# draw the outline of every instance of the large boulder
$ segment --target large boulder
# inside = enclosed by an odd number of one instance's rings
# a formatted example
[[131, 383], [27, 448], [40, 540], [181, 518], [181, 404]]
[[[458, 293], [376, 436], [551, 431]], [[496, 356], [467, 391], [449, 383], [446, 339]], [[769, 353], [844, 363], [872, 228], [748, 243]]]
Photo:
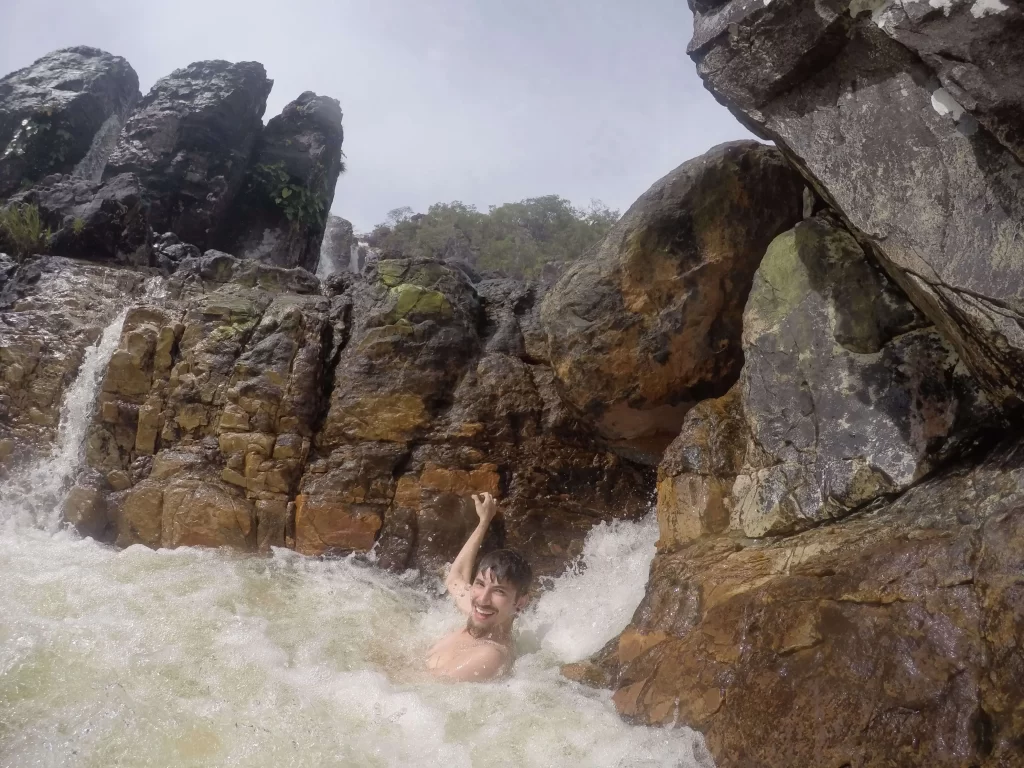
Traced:
[[917, 486], [888, 507], [790, 537], [750, 540], [708, 536], [654, 560], [648, 591], [629, 628], [593, 662], [565, 669], [577, 678], [612, 685], [617, 709], [634, 722], [656, 725], [680, 723], [701, 729], [718, 768], [834, 766], [905, 766], [1001, 768], [1020, 765], [1024, 735], [1024, 657], [1021, 650], [1024, 604], [1024, 457], [1019, 444], [998, 452], [979, 466], [961, 468]]
[[105, 180], [124, 173], [136, 173], [152, 200], [151, 218], [154, 231], [171, 232], [203, 249], [212, 245], [229, 207], [242, 184], [253, 147], [262, 130], [262, 118], [272, 85], [262, 65], [256, 62], [201, 61], [178, 70], [158, 81], [131, 115], [110, 158], [104, 174]]
[[999, 2], [865, 2], [858, 0], [812, 3], [795, 0], [706, 2], [690, 0], [696, 19], [689, 49], [708, 88], [758, 134], [777, 142], [871, 248], [914, 303], [935, 322], [999, 405], [1012, 412], [1021, 406], [1024, 386], [1024, 241], [1020, 234], [1024, 213], [1024, 88], [1021, 84], [1024, 70], [1024, 8], [1018, 0]]
[[671, 547], [703, 534], [734, 530], [751, 537], [790, 532], [837, 519], [880, 498], [904, 492], [948, 459], [985, 423], [987, 402], [952, 348], [881, 271], [871, 263], [850, 233], [818, 216], [775, 238], [756, 274], [743, 318], [743, 353], [746, 362], [737, 385], [723, 399], [704, 401], [691, 410], [659, 469], [659, 516], [663, 527], [662, 547]]
[[117, 134], [130, 108], [139, 98], [138, 77], [126, 60], [93, 48], [80, 46], [58, 50], [41, 58], [29, 66], [0, 78], [0, 199], [53, 173], [69, 174], [79, 169], [79, 174], [92, 178], [105, 161], [110, 137]]
[[743, 362], [739, 343], [743, 306], [755, 271], [771, 239], [801, 219], [804, 181], [775, 149], [752, 142], [735, 142], [714, 148], [659, 180], [630, 208], [595, 252], [571, 266], [545, 296], [541, 316], [548, 338], [549, 358], [566, 398], [582, 413], [595, 419], [603, 435], [613, 441], [649, 443], [655, 457], [677, 433], [684, 414], [695, 401], [725, 392], [734, 382]]
[[135, 266], [149, 266], [151, 262], [151, 246], [152, 232], [149, 225], [149, 201], [139, 179], [132, 174], [120, 174], [100, 183], [72, 176], [49, 176], [33, 188], [12, 197], [7, 206], [33, 206], [38, 210], [41, 220], [50, 233], [47, 251], [51, 254], [97, 261], [106, 261]]
[[337, 100], [306, 91], [285, 107], [281, 114], [269, 121], [258, 142], [246, 179], [245, 187], [231, 213], [219, 247], [240, 257], [282, 267], [302, 267], [316, 272], [323, 237], [338, 178], [342, 169], [342, 111]]

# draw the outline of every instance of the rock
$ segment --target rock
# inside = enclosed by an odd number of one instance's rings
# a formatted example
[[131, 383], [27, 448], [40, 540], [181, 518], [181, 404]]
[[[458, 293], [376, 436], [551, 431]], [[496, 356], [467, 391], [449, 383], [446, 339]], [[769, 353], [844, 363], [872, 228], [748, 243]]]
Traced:
[[39, 210], [41, 218], [51, 233], [48, 250], [50, 254], [97, 261], [107, 261], [134, 266], [148, 266], [151, 261], [151, 231], [149, 225], [149, 202], [138, 178], [131, 174], [122, 174], [101, 183], [68, 176], [46, 178], [36, 186], [11, 198], [9, 205], [33, 205]]
[[99, 488], [76, 485], [68, 493], [64, 500], [63, 514], [65, 520], [76, 528], [81, 535], [97, 538], [101, 537], [105, 531], [108, 523], [106, 509], [105, 496]]
[[269, 121], [258, 142], [247, 175], [244, 189], [232, 211], [218, 247], [243, 258], [283, 267], [302, 267], [314, 272], [317, 268], [323, 236], [338, 177], [342, 169], [342, 112], [337, 100], [305, 92], [284, 108], [282, 114]]
[[178, 70], [158, 81], [130, 116], [110, 158], [103, 179], [126, 173], [136, 174], [152, 200], [150, 217], [153, 229], [158, 232], [172, 231], [185, 241], [204, 249], [213, 243], [234, 198], [242, 185], [250, 155], [263, 126], [261, 120], [272, 84], [260, 63], [252, 62], [200, 61]]
[[724, 144], [685, 164], [654, 184], [627, 212], [592, 256], [572, 264], [544, 298], [541, 315], [549, 346], [549, 357], [565, 397], [580, 411], [596, 419], [601, 433], [607, 438], [646, 450], [655, 463], [661, 451], [677, 433], [687, 409], [697, 400], [725, 392], [735, 380], [742, 363], [739, 344], [741, 314], [752, 276], [771, 239], [800, 220], [803, 182], [777, 150], [751, 142]]
[[54, 173], [67, 174], [75, 172], [94, 180], [96, 168], [102, 166], [109, 148], [105, 139], [119, 130], [129, 109], [139, 98], [138, 77], [126, 60], [93, 48], [78, 46], [59, 50], [46, 55], [29, 66], [0, 78], [0, 200]]
[[1024, 11], [1017, 2], [880, 3], [843, 0], [823, 6], [790, 0], [762, 4], [733, 0], [723, 3], [695, 3], [694, 37], [689, 49], [708, 88], [756, 133], [772, 140], [803, 170], [826, 200], [871, 247], [891, 275], [952, 344], [998, 405], [1010, 413], [1021, 408], [1024, 374], [1024, 242], [1019, 233], [1024, 214], [1024, 136], [1022, 132], [1024, 51], [1018, 43], [1024, 31]]
[[356, 273], [362, 272], [362, 265], [358, 263], [358, 251], [356, 264], [352, 263], [353, 248], [356, 244], [352, 224], [343, 218], [331, 214], [328, 217], [316, 269], [316, 276], [322, 280], [341, 272], [350, 271]]
[[900, 765], [956, 766], [973, 765], [989, 768], [1019, 764], [1022, 730], [1020, 690], [1024, 683], [1019, 637], [1024, 620], [1024, 470], [1020, 446], [1009, 446], [977, 466], [961, 467], [918, 485], [889, 506], [793, 536], [752, 541], [711, 535], [655, 559], [646, 596], [630, 626], [592, 668], [578, 673], [597, 682], [610, 675], [617, 709], [627, 718], [641, 724], [685, 724], [702, 730], [717, 766]]
[[18, 447], [0, 460], [0, 464], [10, 465], [28, 460], [47, 448], [53, 440], [59, 419], [61, 402], [66, 389], [73, 381], [87, 348], [94, 343], [125, 301], [143, 293], [144, 275], [106, 266], [56, 257], [44, 257], [20, 264], [0, 293], [0, 439], [9, 440]]
[[986, 401], [953, 350], [866, 256], [851, 235], [818, 217], [803, 222], [774, 240], [756, 274], [744, 314], [743, 351], [746, 363], [736, 388], [721, 400], [705, 401], [691, 411], [659, 470], [659, 512], [665, 532], [662, 543], [667, 548], [699, 535], [732, 529], [753, 537], [789, 532], [839, 518], [884, 496], [902, 493], [945, 461], [986, 420]]

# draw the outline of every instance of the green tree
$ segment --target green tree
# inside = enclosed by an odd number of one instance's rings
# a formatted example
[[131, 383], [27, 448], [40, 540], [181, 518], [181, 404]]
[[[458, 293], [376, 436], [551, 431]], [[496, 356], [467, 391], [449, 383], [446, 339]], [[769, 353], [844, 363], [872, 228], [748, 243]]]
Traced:
[[513, 276], [533, 277], [548, 263], [574, 261], [605, 237], [618, 218], [618, 213], [598, 201], [592, 201], [587, 209], [577, 209], [566, 199], [555, 194], [491, 207], [487, 214], [459, 201], [431, 205], [426, 214], [413, 214], [409, 207], [389, 211], [387, 220], [374, 229], [371, 239], [386, 255], [454, 259], [463, 260], [485, 271], [500, 271]]

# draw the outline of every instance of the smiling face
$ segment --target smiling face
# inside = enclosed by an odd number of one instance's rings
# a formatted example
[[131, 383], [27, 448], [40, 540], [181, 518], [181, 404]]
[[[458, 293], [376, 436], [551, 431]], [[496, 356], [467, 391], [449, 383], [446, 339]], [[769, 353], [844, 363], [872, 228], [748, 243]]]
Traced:
[[519, 595], [514, 585], [496, 580], [492, 570], [478, 572], [471, 587], [471, 608], [468, 621], [470, 632], [477, 636], [501, 627], [510, 627], [518, 611], [525, 607], [528, 600], [528, 594]]

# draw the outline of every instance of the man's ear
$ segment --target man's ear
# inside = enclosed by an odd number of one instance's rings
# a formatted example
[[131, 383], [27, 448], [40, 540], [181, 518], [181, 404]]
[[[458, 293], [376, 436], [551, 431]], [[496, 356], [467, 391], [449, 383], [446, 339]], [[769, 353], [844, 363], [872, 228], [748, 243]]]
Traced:
[[531, 596], [529, 592], [524, 593], [524, 594], [517, 596], [515, 604], [515, 610], [519, 612], [525, 609], [528, 604], [529, 604]]

